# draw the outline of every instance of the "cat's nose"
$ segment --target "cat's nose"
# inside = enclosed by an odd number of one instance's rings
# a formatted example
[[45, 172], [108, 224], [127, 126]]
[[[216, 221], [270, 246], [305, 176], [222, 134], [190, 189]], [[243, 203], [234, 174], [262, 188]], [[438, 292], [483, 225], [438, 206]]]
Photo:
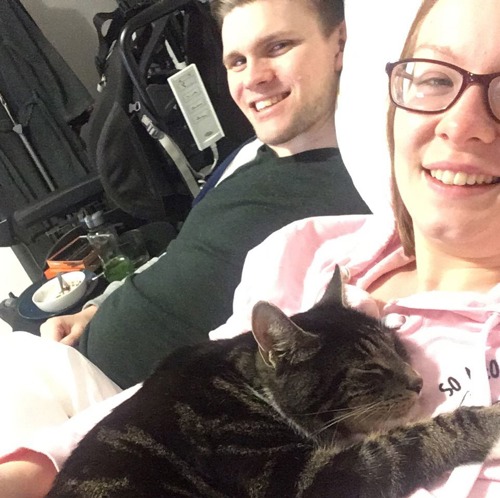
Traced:
[[419, 375], [415, 376], [410, 380], [408, 385], [407, 388], [412, 391], [416, 392], [418, 394], [420, 393], [423, 387], [423, 380]]

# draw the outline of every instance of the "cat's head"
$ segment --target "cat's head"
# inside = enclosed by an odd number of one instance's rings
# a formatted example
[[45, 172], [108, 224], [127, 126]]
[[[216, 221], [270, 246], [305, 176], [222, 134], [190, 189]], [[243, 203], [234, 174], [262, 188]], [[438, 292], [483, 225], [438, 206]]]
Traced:
[[391, 425], [405, 418], [417, 400], [422, 386], [422, 378], [410, 367], [408, 354], [397, 335], [378, 321], [342, 304], [340, 299], [341, 291], [330, 286], [323, 299], [307, 312], [297, 314], [289, 319], [278, 307], [263, 301], [256, 304], [253, 311], [252, 326], [254, 336], [259, 346], [258, 368], [262, 383], [270, 398], [290, 418], [311, 433], [321, 432], [325, 427], [345, 433], [368, 432]]

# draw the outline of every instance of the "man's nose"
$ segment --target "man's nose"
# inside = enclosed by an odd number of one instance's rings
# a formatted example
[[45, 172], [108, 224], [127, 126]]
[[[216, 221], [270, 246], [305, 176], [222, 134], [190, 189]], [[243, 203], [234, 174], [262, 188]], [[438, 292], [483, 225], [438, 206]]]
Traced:
[[245, 69], [244, 82], [245, 88], [253, 89], [272, 80], [274, 76], [274, 71], [270, 60], [263, 58], [259, 58], [257, 59], [253, 59], [247, 60], [247, 66]]

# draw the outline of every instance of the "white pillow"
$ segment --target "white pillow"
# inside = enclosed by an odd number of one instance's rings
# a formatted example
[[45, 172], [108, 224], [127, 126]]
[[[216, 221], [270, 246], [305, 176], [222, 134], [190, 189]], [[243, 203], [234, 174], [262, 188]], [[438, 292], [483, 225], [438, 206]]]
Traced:
[[344, 66], [341, 78], [336, 120], [336, 128], [339, 146], [343, 159], [356, 187], [373, 212], [386, 211], [390, 209], [390, 192], [389, 185], [390, 165], [386, 134], [386, 118], [388, 103], [388, 83], [385, 67], [386, 63], [398, 59], [410, 26], [422, 0], [345, 0], [345, 12], [347, 31], [347, 40], [344, 56]]

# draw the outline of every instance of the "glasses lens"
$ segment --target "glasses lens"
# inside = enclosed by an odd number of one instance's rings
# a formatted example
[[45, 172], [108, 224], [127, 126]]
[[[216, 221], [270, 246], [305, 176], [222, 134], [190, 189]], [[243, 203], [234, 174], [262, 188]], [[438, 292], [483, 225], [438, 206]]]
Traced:
[[493, 114], [496, 118], [500, 120], [500, 77], [496, 77], [498, 78], [493, 79], [490, 84], [488, 90], [488, 97], [491, 110]]
[[[433, 112], [446, 109], [454, 100], [462, 87], [463, 79], [462, 75], [454, 69], [438, 63], [419, 61], [411, 61], [398, 64], [394, 67], [391, 76], [391, 96], [396, 104], [407, 109], [424, 112]], [[500, 98], [500, 92], [497, 97]]]

